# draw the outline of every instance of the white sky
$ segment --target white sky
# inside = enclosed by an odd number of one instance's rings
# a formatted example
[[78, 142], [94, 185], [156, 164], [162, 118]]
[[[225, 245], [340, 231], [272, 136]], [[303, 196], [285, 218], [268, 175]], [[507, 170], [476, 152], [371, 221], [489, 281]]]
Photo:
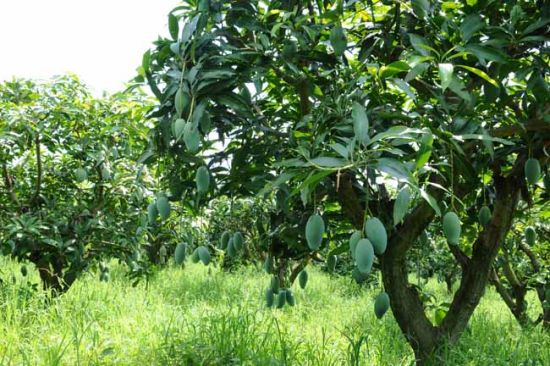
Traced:
[[124, 83], [136, 75], [136, 69], [141, 63], [142, 54], [150, 47], [160, 34], [167, 35], [167, 13], [179, 3], [175, 0], [0, 0], [0, 81], [17, 77], [45, 79], [57, 74], [72, 72], [76, 74], [97, 93], [103, 91], [114, 92], [124, 88]]

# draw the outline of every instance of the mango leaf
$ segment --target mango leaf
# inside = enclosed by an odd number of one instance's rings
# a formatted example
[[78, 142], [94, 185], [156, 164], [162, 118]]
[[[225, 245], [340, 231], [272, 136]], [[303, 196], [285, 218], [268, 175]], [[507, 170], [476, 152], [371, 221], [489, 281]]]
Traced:
[[406, 165], [399, 161], [395, 159], [389, 158], [379, 158], [374, 165], [375, 169], [385, 173], [399, 180], [404, 180], [408, 182], [413, 182], [412, 176], [409, 170]]
[[471, 139], [475, 140], [486, 141], [497, 142], [502, 144], [505, 145], [513, 146], [514, 144], [513, 142], [508, 140], [496, 137], [494, 137], [484, 134], [463, 134], [461, 135], [453, 135], [453, 139], [457, 140], [458, 141], [471, 140]]
[[452, 81], [454, 68], [452, 64], [448, 63], [440, 63], [438, 66], [440, 81], [441, 79], [441, 87], [443, 91], [444, 91], [448, 88]]
[[417, 153], [416, 162], [415, 166], [417, 170], [421, 169], [429, 160], [430, 156], [431, 157], [433, 141], [433, 136], [430, 131], [422, 137], [420, 149]]
[[434, 49], [428, 45], [428, 42], [422, 37], [418, 35], [411, 33], [409, 33], [409, 37], [411, 44], [411, 45], [420, 55], [424, 56], [428, 56], [430, 55], [430, 51], [434, 51], [437, 54]]
[[423, 199], [433, 208], [437, 215], [437, 216], [441, 216], [441, 211], [437, 202], [433, 196], [432, 196], [422, 188], [420, 190], [420, 194]]
[[142, 65], [144, 72], [149, 72], [150, 68], [151, 55], [151, 51], [149, 50], [148, 50], [143, 54], [142, 61]]
[[413, 10], [415, 14], [419, 19], [423, 19], [428, 15], [430, 8], [430, 2], [427, 0], [411, 0]]
[[465, 50], [469, 51], [469, 52], [477, 57], [484, 66], [487, 61], [492, 61], [500, 63], [506, 63], [506, 56], [500, 51], [490, 47], [477, 44], [470, 44], [465, 46]]
[[460, 67], [469, 71], [477, 75], [485, 80], [494, 86], [498, 88], [500, 86], [497, 82], [484, 72], [476, 68], [471, 67], [469, 66], [461, 65], [457, 65], [457, 67]]
[[352, 113], [353, 125], [355, 136], [358, 141], [363, 144], [367, 144], [369, 140], [368, 129], [369, 131], [369, 123], [365, 108], [361, 105], [359, 103], [355, 102], [352, 107]]
[[395, 226], [400, 223], [409, 209], [411, 194], [409, 186], [404, 186], [399, 192], [394, 203], [393, 212], [393, 222]]
[[392, 79], [392, 81], [397, 87], [405, 93], [408, 97], [414, 101], [416, 101], [416, 96], [415, 94], [408, 83], [401, 79], [396, 78]]
[[336, 56], [341, 56], [344, 52], [347, 46], [347, 40], [343, 29], [341, 25], [337, 25], [332, 28], [330, 35], [330, 42], [335, 52]]
[[173, 40], [177, 41], [178, 40], [179, 30], [178, 18], [172, 14], [169, 14], [168, 27], [169, 25], [169, 32]]
[[331, 168], [337, 168], [346, 166], [346, 162], [343, 160], [338, 158], [332, 157], [318, 157], [311, 159], [311, 163], [318, 166], [322, 167]]
[[416, 138], [415, 134], [421, 134], [425, 132], [420, 129], [412, 128], [405, 126], [398, 125], [400, 126], [394, 126], [385, 131], [377, 134], [370, 140], [369, 145], [371, 145], [378, 141], [397, 138], [408, 139], [414, 140]]
[[482, 18], [477, 14], [472, 14], [465, 18], [460, 27], [460, 30], [462, 38], [467, 43], [471, 37], [480, 30], [484, 28], [485, 24]]
[[349, 152], [347, 147], [339, 143], [334, 143], [329, 146], [346, 160], [349, 156]]
[[399, 73], [408, 71], [410, 69], [409, 64], [403, 61], [397, 61], [383, 66], [380, 69], [379, 74], [381, 78], [384, 78], [391, 77]]

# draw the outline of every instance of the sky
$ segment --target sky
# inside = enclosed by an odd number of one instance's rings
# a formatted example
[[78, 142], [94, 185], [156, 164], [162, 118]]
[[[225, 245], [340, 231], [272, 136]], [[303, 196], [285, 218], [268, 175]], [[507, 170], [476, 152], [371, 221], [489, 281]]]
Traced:
[[122, 91], [126, 82], [136, 75], [136, 69], [141, 63], [142, 55], [160, 35], [167, 35], [167, 15], [179, 2], [175, 0], [0, 0], [0, 81], [8, 80], [15, 76], [38, 79], [46, 79], [52, 76], [69, 72], [77, 74], [95, 93]]

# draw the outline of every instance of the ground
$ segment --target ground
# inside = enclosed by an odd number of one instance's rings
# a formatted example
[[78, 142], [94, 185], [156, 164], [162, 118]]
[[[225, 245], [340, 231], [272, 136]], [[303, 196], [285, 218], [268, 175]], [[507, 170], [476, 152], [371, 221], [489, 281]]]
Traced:
[[[390, 312], [381, 320], [376, 319], [373, 310], [373, 298], [380, 290], [361, 288], [348, 277], [331, 276], [318, 270], [310, 270], [310, 280], [306, 289], [294, 288], [297, 305], [279, 310], [267, 309], [264, 304], [264, 290], [269, 281], [267, 275], [252, 267], [228, 274], [214, 267], [205, 267], [200, 264], [188, 264], [185, 269], [172, 267], [161, 270], [148, 284], [142, 283], [134, 288], [125, 276], [123, 268], [115, 266], [111, 269], [111, 282], [99, 282], [97, 273], [89, 273], [72, 287], [69, 292], [47, 304], [43, 293], [29, 291], [25, 281], [38, 282], [32, 270], [29, 277], [23, 278], [16, 263], [0, 258], [0, 278], [4, 278], [4, 285], [0, 285], [0, 365], [411, 365], [413, 356]], [[522, 331], [496, 293], [489, 288], [459, 345], [446, 353], [447, 365], [550, 365], [550, 336], [538, 329]], [[441, 303], [448, 299], [444, 286], [432, 280], [429, 287]]]

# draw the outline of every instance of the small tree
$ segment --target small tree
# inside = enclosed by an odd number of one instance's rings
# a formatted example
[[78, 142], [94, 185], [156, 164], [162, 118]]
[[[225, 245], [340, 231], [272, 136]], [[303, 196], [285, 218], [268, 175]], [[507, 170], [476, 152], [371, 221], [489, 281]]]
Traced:
[[[324, 250], [333, 225], [326, 214], [336, 208], [342, 220], [352, 224], [364, 239], [355, 251], [357, 267], [365, 274], [378, 263], [396, 321], [413, 349], [420, 365], [432, 359], [444, 344], [457, 342], [480, 299], [489, 279], [492, 263], [512, 224], [520, 198], [526, 199], [539, 189], [540, 170], [549, 163], [544, 151], [549, 135], [548, 57], [545, 51], [548, 10], [540, 1], [437, 1], [227, 1], [188, 1], [169, 14], [170, 39], [160, 38], [152, 51], [145, 52], [138, 80], [146, 80], [158, 100], [148, 159], [163, 159], [167, 179], [179, 181], [186, 188], [175, 195], [199, 207], [204, 200], [219, 195], [242, 196], [274, 193], [285, 185], [295, 208], [301, 200], [303, 217], [293, 235], [309, 258]], [[418, 237], [430, 223], [442, 228], [451, 254], [462, 270], [460, 285], [446, 314], [434, 325], [427, 316], [420, 294], [408, 281], [407, 258]], [[211, 185], [194, 187], [195, 174], [206, 166]], [[484, 212], [483, 226], [477, 224], [480, 211]]]
[[0, 85], [0, 165], [3, 183], [0, 187], [0, 251], [21, 261], [30, 261], [36, 265], [45, 288], [50, 289], [55, 293], [66, 291], [77, 277], [93, 263], [104, 258], [116, 257], [125, 261], [137, 271], [139, 246], [136, 230], [142, 225], [144, 191], [137, 177], [137, 166], [133, 161], [146, 140], [147, 128], [143, 123], [147, 105], [146, 99], [140, 94], [129, 95], [117, 94], [109, 98], [95, 99], [74, 76], [54, 78], [51, 82], [40, 83], [24, 80], [17, 80]]

